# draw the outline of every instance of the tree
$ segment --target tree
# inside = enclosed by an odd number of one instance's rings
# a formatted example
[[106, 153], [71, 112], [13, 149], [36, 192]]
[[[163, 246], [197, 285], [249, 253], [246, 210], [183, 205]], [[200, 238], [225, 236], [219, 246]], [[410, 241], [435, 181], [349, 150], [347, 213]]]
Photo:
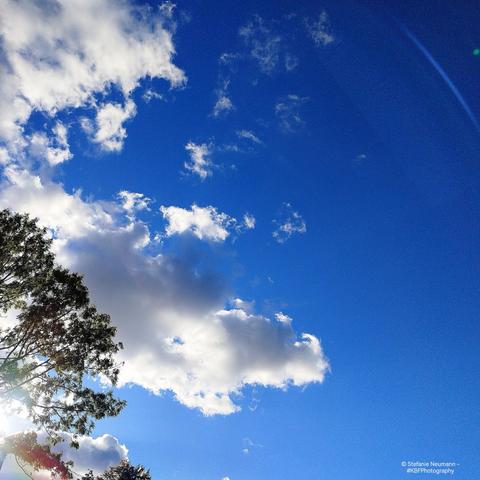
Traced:
[[141, 466], [132, 466], [126, 459], [118, 465], [110, 468], [100, 476], [95, 476], [92, 471], [83, 476], [81, 480], [151, 480], [151, 476], [148, 470]]
[[37, 434], [33, 432], [19, 433], [8, 437], [3, 440], [0, 451], [0, 469], [6, 455], [10, 454], [14, 455], [20, 468], [29, 476], [25, 469], [27, 464], [35, 471], [44, 470], [48, 470], [52, 478], [58, 478], [62, 480], [67, 480], [73, 477], [70, 468], [72, 464], [61, 461], [61, 455], [52, 452], [49, 445], [40, 445], [37, 441]]
[[70, 431], [76, 434], [87, 434], [94, 428], [95, 420], [118, 414], [126, 402], [114, 398], [112, 391], [97, 391], [85, 385], [85, 379], [101, 376], [115, 386], [119, 372], [115, 357], [123, 344], [115, 342], [116, 328], [111, 324], [109, 315], [100, 313], [90, 302], [88, 292], [81, 276], [56, 265], [47, 231], [26, 215], [15, 214], [4, 209], [0, 214], [0, 313], [9, 314], [15, 309], [16, 319], [14, 325], [0, 328], [0, 399], [2, 403], [18, 401], [26, 408], [32, 421], [37, 425], [44, 427], [53, 439], [60, 440], [55, 431]]

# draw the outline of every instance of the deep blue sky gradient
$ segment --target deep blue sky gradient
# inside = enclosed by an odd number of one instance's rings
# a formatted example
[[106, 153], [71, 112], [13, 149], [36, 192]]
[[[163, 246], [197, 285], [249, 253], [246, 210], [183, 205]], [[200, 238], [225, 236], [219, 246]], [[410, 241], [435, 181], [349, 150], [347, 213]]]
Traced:
[[[172, 400], [170, 396], [155, 397], [138, 388], [123, 389], [120, 394], [130, 402], [120, 418], [100, 422], [96, 433], [111, 432], [129, 447], [131, 460], [149, 466], [155, 479], [218, 480], [227, 475], [233, 480], [313, 478], [329, 480], [410, 478], [399, 465], [402, 460], [431, 460], [460, 462], [454, 479], [469, 480], [480, 476], [479, 380], [480, 234], [480, 135], [450, 88], [401, 28], [407, 28], [425, 47], [459, 89], [474, 114], [480, 113], [480, 58], [472, 55], [473, 48], [480, 46], [480, 9], [475, 1], [373, 2], [338, 1], [324, 2], [179, 2], [178, 9], [191, 19], [179, 24], [175, 40], [178, 53], [175, 61], [190, 77], [186, 89], [169, 92], [164, 82], [153, 85], [166, 93], [167, 101], [138, 102], [138, 116], [128, 124], [128, 138], [121, 154], [103, 156], [87, 145], [80, 131], [70, 139], [75, 158], [63, 167], [61, 179], [69, 190], [81, 187], [85, 196], [110, 199], [121, 189], [142, 192], [161, 205], [213, 205], [237, 218], [247, 210], [257, 217], [257, 229], [222, 248], [232, 288], [243, 299], [255, 300], [258, 310], [269, 315], [280, 308], [293, 317], [295, 329], [319, 335], [333, 367], [324, 384], [285, 392], [257, 388], [244, 391], [243, 412], [227, 417], [206, 418]], [[224, 52], [241, 50], [238, 28], [256, 14], [269, 21], [287, 15], [314, 16], [324, 9], [328, 12], [336, 43], [317, 50], [293, 23], [283, 31], [300, 63], [296, 71], [262, 74], [248, 61], [232, 75], [231, 94], [237, 110], [223, 120], [210, 117], [219, 75], [218, 58]], [[242, 128], [254, 131], [265, 143], [243, 154], [215, 151], [212, 159], [222, 167], [203, 183], [181, 175], [186, 142], [238, 143], [234, 132]], [[278, 246], [271, 237], [272, 221], [283, 202], [291, 202], [304, 216], [309, 232]], [[310, 98], [300, 109], [305, 125], [295, 133], [283, 134], [273, 113], [276, 100], [290, 93]], [[148, 214], [152, 230], [163, 228], [160, 213]], [[246, 437], [255, 444], [248, 455], [242, 453]]]

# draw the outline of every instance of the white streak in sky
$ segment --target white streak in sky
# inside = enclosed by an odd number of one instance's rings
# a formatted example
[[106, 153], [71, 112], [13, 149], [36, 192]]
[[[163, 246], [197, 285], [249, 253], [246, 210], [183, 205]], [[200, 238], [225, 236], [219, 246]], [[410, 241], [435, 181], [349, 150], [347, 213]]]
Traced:
[[423, 44], [405, 27], [402, 24], [400, 27], [407, 36], [415, 45], [440, 75], [446, 83], [459, 102], [479, 133], [480, 133], [480, 124], [475, 115], [470, 108], [462, 95], [454, 83], [439, 63], [434, 58]]

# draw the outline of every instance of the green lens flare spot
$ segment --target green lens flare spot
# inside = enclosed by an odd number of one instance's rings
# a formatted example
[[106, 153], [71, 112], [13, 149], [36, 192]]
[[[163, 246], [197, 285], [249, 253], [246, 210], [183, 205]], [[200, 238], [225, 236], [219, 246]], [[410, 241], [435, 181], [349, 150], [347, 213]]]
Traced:
[[475, 48], [472, 53], [473, 53], [474, 56], [480, 56], [480, 48]]

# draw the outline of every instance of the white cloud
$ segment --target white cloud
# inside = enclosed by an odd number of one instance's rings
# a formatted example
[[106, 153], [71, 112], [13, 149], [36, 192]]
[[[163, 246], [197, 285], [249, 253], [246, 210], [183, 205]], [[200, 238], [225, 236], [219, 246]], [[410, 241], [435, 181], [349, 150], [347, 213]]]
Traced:
[[152, 200], [141, 193], [131, 192], [125, 190], [118, 192], [118, 196], [122, 203], [122, 208], [130, 215], [132, 215], [136, 212], [143, 210], [148, 210]]
[[[227, 307], [231, 295], [226, 280], [200, 255], [187, 252], [180, 255], [163, 252], [160, 247], [152, 254], [151, 234], [144, 222], [121, 216], [121, 206], [108, 202], [86, 202], [77, 194], [69, 195], [59, 186], [22, 171], [14, 171], [0, 187], [0, 205], [23, 211], [29, 211], [40, 218], [41, 223], [55, 229], [57, 258], [66, 267], [84, 274], [92, 299], [101, 311], [109, 313], [118, 329], [118, 338], [126, 344], [118, 360], [125, 362], [121, 371], [120, 384], [136, 384], [156, 394], [170, 390], [177, 400], [188, 407], [198, 409], [206, 415], [230, 414], [241, 409], [236, 401], [244, 386], [251, 385], [284, 388], [290, 385], [302, 386], [314, 382], [322, 382], [329, 367], [318, 338], [310, 334], [296, 334], [291, 323], [268, 318], [254, 312], [253, 306], [237, 302], [233, 308]], [[201, 234], [220, 239], [227, 235], [221, 226], [211, 226]]]
[[52, 135], [48, 136], [45, 132], [36, 132], [25, 140], [28, 145], [30, 153], [32, 156], [47, 160], [50, 165], [54, 166], [64, 162], [73, 157], [69, 147], [67, 136], [67, 129], [63, 123], [59, 121], [57, 121], [52, 130]]
[[[97, 474], [102, 473], [109, 468], [117, 465], [123, 460], [128, 458], [128, 450], [125, 445], [121, 444], [116, 437], [106, 434], [99, 436], [95, 438], [87, 436], [78, 436], [79, 449], [75, 449], [68, 446], [72, 439], [71, 435], [67, 433], [63, 433], [64, 442], [57, 444], [53, 449], [54, 452], [62, 454], [62, 461], [73, 461], [74, 465], [73, 469], [76, 473], [83, 474], [92, 469]], [[43, 438], [39, 436], [39, 442]]]
[[281, 44], [282, 40], [281, 36], [273, 32], [272, 30], [260, 16], [257, 15], [245, 25], [241, 27], [239, 33], [248, 49], [250, 55], [257, 63], [260, 69], [264, 73], [271, 74], [275, 69], [279, 63], [282, 49]]
[[0, 203], [0, 208], [11, 208], [22, 213], [28, 213], [40, 219], [40, 225], [54, 228], [56, 235], [62, 238], [77, 237], [85, 235], [89, 232], [97, 229], [99, 225], [109, 225], [112, 221], [111, 215], [96, 203], [82, 201], [80, 191], [68, 195], [61, 186], [48, 180], [42, 180], [40, 176], [31, 173], [12, 164], [6, 167], [3, 172], [5, 178], [1, 186]]
[[219, 117], [226, 114], [231, 111], [235, 109], [235, 107], [230, 97], [228, 92], [229, 88], [230, 80], [226, 79], [221, 82], [221, 86], [216, 90], [216, 101], [213, 108], [212, 116]]
[[167, 224], [165, 231], [167, 237], [168, 236], [183, 234], [187, 232], [202, 240], [209, 240], [215, 242], [225, 241], [232, 231], [238, 233], [242, 233], [246, 230], [250, 230], [255, 228], [255, 217], [249, 213], [244, 214], [241, 222], [234, 218], [224, 213], [220, 212], [213, 206], [199, 207], [193, 203], [190, 209], [186, 209], [174, 206], [161, 206], [160, 209]]
[[300, 107], [309, 100], [308, 97], [304, 97], [294, 94], [289, 94], [289, 95], [282, 97], [275, 105], [274, 109], [281, 129], [287, 133], [292, 133], [297, 131], [306, 124], [300, 114]]
[[190, 162], [185, 162], [184, 167], [189, 171], [199, 176], [203, 181], [212, 174], [212, 168], [213, 164], [210, 159], [211, 153], [210, 147], [206, 144], [196, 144], [190, 141], [185, 145], [185, 149], [186, 149], [190, 156]]
[[289, 324], [291, 324], [292, 320], [292, 318], [282, 312], [277, 312], [275, 315], [276, 320], [282, 323]]
[[298, 66], [299, 62], [298, 58], [296, 56], [287, 53], [285, 56], [285, 69], [289, 72], [293, 70]]
[[[56, 445], [52, 449], [53, 453], [62, 453], [62, 460], [66, 462], [73, 461], [73, 470], [75, 474], [82, 475], [91, 469], [97, 475], [102, 473], [109, 468], [117, 465], [123, 460], [128, 458], [128, 449], [117, 440], [113, 435], [105, 434], [95, 438], [86, 436], [79, 436], [77, 440], [79, 444], [79, 449], [71, 448], [68, 443], [73, 439], [71, 435], [63, 432], [62, 437], [64, 441]], [[23, 478], [22, 471], [17, 467], [13, 455], [8, 455], [0, 474], [0, 480], [11, 480], [11, 478]], [[31, 471], [33, 480], [51, 480], [51, 472], [47, 471]], [[48, 440], [45, 433], [39, 433], [37, 438], [39, 443], [44, 443]], [[26, 471], [33, 470], [26, 465]]]
[[285, 203], [279, 216], [274, 222], [278, 227], [273, 231], [272, 235], [278, 243], [284, 243], [293, 235], [297, 233], [302, 234], [307, 232], [306, 224], [299, 212], [294, 210], [292, 206], [288, 203]]
[[326, 46], [334, 42], [335, 39], [331, 31], [330, 23], [328, 15], [324, 10], [319, 15], [317, 20], [311, 20], [309, 19], [305, 20], [305, 24], [308, 34], [313, 41], [316, 46]]
[[148, 103], [154, 99], [157, 100], [165, 100], [165, 96], [151, 89], [147, 89], [142, 96], [142, 99], [147, 103]]
[[241, 130], [237, 130], [236, 133], [239, 138], [245, 139], [257, 144], [261, 144], [263, 143], [253, 132], [248, 130], [243, 129]]
[[258, 448], [262, 448], [263, 447], [260, 443], [255, 443], [251, 438], [247, 437], [245, 439], [244, 437], [242, 441], [243, 445], [242, 452], [246, 455], [250, 454], [254, 450]]
[[256, 220], [254, 216], [250, 214], [246, 213], [248, 214], [244, 214], [243, 219], [243, 224], [246, 229], [253, 229], [255, 228]]
[[127, 136], [127, 132], [123, 124], [136, 115], [136, 107], [134, 102], [129, 99], [124, 106], [117, 103], [107, 103], [98, 107], [95, 122], [95, 129], [90, 125], [88, 130], [95, 130], [91, 140], [100, 145], [103, 150], [108, 151], [117, 152], [122, 150], [124, 141]]
[[230, 111], [234, 110], [235, 108], [231, 100], [227, 95], [223, 94], [222, 94], [220, 95], [219, 95], [213, 108], [212, 114], [214, 117], [218, 117], [223, 114]]
[[[107, 95], [114, 87], [127, 99], [143, 77], [163, 78], [175, 87], [185, 82], [185, 74], [171, 62], [175, 51], [171, 34], [163, 25], [164, 17], [162, 13], [136, 6], [128, 1], [102, 0], [62, 0], [39, 3], [26, 0], [3, 0], [0, 22], [0, 36], [2, 40], [0, 48], [0, 138], [13, 149], [21, 137], [23, 127], [33, 110], [43, 112], [52, 117], [66, 108], [95, 106], [95, 97]], [[117, 149], [123, 134], [118, 137], [110, 128], [110, 136], [105, 134], [105, 125], [100, 117], [100, 131], [96, 141], [106, 141], [107, 148]]]
[[228, 237], [230, 233], [229, 228], [236, 224], [236, 220], [225, 213], [219, 212], [214, 206], [200, 207], [193, 204], [190, 210], [173, 206], [167, 207], [163, 206], [159, 207], [164, 217], [167, 221], [166, 234], [168, 236], [190, 232], [198, 238], [216, 242], [223, 241]]

